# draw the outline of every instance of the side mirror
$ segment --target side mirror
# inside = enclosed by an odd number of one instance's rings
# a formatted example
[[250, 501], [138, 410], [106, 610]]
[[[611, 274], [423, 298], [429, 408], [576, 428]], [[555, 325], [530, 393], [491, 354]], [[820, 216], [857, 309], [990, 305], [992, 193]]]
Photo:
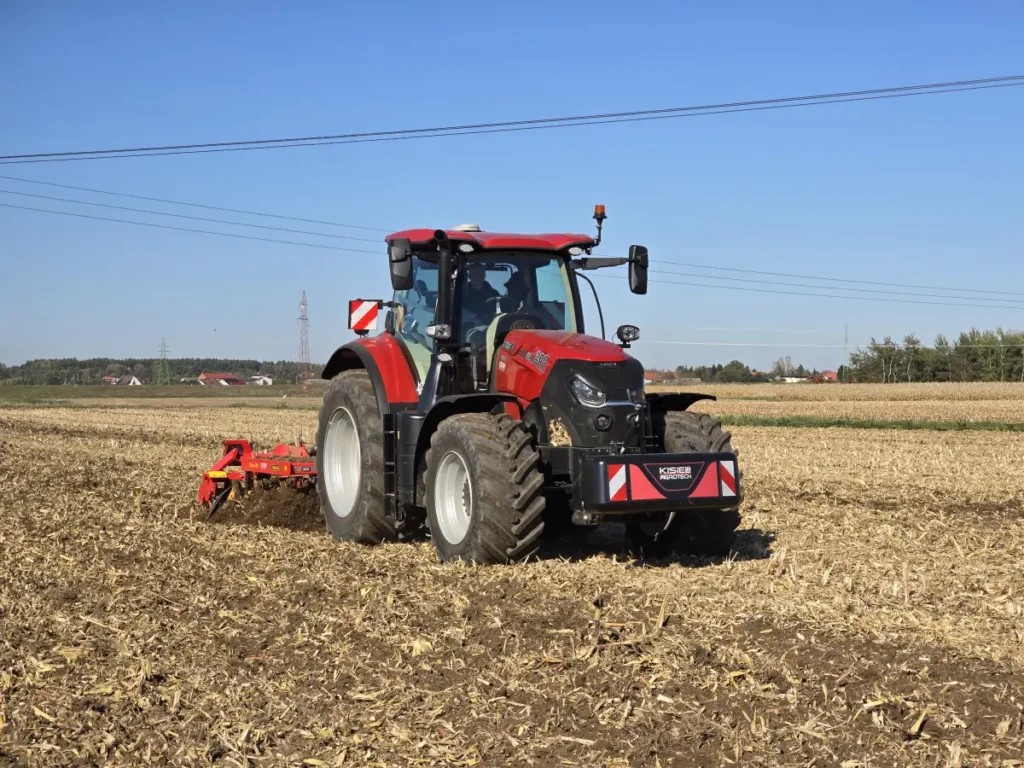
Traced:
[[404, 291], [413, 287], [412, 258], [412, 247], [409, 239], [396, 239], [389, 243], [388, 250], [392, 288], [396, 291]]
[[635, 294], [646, 294], [647, 290], [648, 254], [648, 249], [640, 245], [631, 245], [629, 249], [629, 280], [630, 290]]

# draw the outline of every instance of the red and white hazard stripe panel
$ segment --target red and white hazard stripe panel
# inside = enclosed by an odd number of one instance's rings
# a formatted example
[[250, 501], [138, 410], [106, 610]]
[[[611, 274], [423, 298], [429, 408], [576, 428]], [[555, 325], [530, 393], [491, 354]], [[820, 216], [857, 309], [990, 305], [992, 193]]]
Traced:
[[664, 495], [658, 491], [648, 479], [640, 467], [636, 465], [630, 465], [630, 489], [633, 500], [641, 500], [664, 499]]
[[349, 329], [357, 331], [367, 331], [376, 330], [379, 307], [378, 302], [374, 300], [360, 300], [358, 299], [349, 301]]
[[731, 461], [719, 461], [720, 471], [721, 490], [720, 495], [724, 497], [733, 497], [737, 495], [737, 487], [735, 462]]
[[[647, 501], [667, 498], [648, 478], [639, 465], [608, 464], [607, 471], [609, 501], [613, 502], [630, 501]], [[738, 497], [738, 487], [736, 462], [732, 460], [711, 461], [696, 485], [687, 495], [690, 499], [725, 497]], [[697, 464], [698, 473], [702, 464]]]
[[627, 474], [626, 465], [622, 464], [610, 464], [608, 467], [609, 500], [614, 502], [627, 500], [627, 493], [626, 480]]

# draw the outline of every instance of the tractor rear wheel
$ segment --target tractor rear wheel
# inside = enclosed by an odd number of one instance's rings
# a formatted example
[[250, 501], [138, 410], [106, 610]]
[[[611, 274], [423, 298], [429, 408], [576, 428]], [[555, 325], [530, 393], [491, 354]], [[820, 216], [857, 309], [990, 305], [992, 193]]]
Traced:
[[525, 559], [536, 550], [544, 525], [542, 514], [546, 505], [542, 490], [544, 478], [538, 467], [539, 456], [531, 436], [520, 423], [503, 414], [471, 413], [455, 415], [443, 420], [432, 437], [426, 461], [426, 507], [432, 541], [442, 561], [461, 560], [482, 564], [503, 563]]
[[[626, 531], [635, 548], [645, 555], [658, 558], [673, 554], [686, 555], [727, 555], [732, 548], [741, 519], [738, 508], [723, 510], [679, 510], [666, 520], [628, 524]], [[705, 413], [693, 412], [672, 412], [659, 415], [654, 425], [666, 453], [711, 452], [732, 451], [731, 434], [723, 429], [720, 420]]]
[[317, 488], [327, 528], [336, 540], [373, 544], [405, 538], [413, 533], [410, 518], [400, 524], [385, 513], [383, 423], [372, 382], [365, 370], [350, 370], [344, 372], [332, 381], [320, 411], [316, 454]]

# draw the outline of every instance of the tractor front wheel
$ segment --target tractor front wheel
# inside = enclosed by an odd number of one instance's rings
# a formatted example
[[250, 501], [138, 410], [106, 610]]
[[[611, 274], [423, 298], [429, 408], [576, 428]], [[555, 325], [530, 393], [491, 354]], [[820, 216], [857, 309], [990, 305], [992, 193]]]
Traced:
[[442, 561], [461, 560], [483, 564], [503, 563], [525, 559], [535, 551], [544, 526], [542, 515], [546, 503], [541, 489], [545, 480], [538, 467], [539, 455], [528, 432], [516, 421], [505, 415], [471, 413], [452, 416], [442, 422], [432, 437], [426, 461], [426, 507], [432, 541]]
[[393, 517], [385, 514], [383, 423], [372, 382], [365, 370], [351, 370], [342, 373], [331, 383], [320, 412], [316, 454], [317, 488], [327, 528], [336, 540], [353, 541], [365, 544], [378, 544], [384, 541], [402, 539], [408, 534], [409, 519], [399, 525]]
[[[674, 554], [683, 555], [725, 555], [729, 553], [736, 538], [735, 532], [741, 521], [740, 513], [736, 508], [723, 510], [679, 510], [665, 520], [628, 524], [626, 532], [634, 547], [646, 556], [659, 558]], [[731, 434], [723, 429], [719, 420], [705, 413], [691, 412], [673, 412], [660, 415], [655, 424], [663, 449], [668, 453], [702, 453], [734, 451], [731, 444]]]

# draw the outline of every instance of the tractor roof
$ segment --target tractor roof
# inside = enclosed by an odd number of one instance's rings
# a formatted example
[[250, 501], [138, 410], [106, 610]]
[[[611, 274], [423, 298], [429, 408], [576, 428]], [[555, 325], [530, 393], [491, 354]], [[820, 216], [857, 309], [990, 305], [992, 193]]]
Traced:
[[[450, 241], [471, 242], [483, 249], [516, 249], [557, 250], [573, 246], [588, 248], [595, 246], [594, 238], [586, 235], [565, 233], [545, 234], [517, 234], [454, 230], [445, 230]], [[396, 239], [407, 239], [416, 245], [433, 243], [435, 229], [410, 229], [389, 234], [385, 239], [388, 243]]]

